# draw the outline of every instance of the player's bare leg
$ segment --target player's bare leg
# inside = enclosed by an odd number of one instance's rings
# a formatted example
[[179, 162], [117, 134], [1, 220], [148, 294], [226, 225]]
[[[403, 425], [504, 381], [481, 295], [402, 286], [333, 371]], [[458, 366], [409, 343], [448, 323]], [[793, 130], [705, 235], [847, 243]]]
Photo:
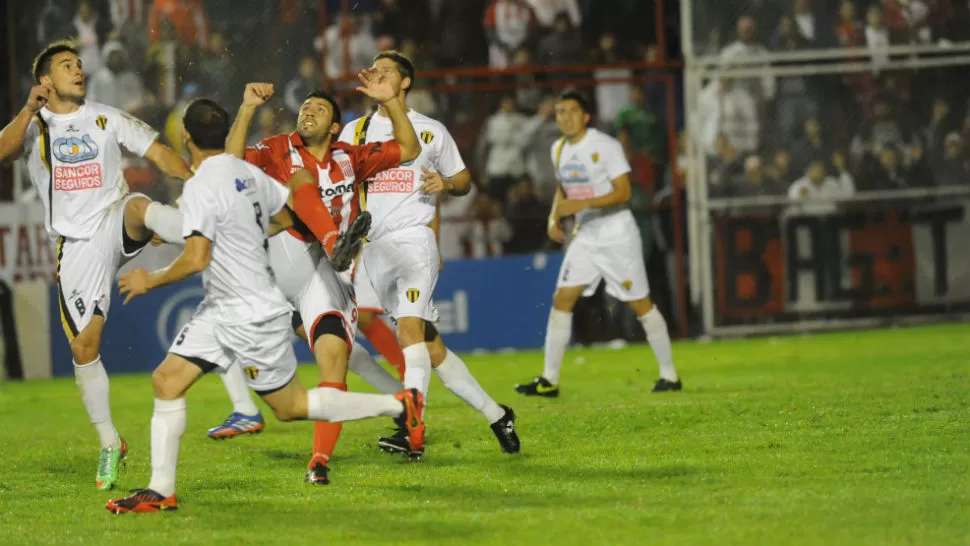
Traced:
[[100, 356], [100, 346], [105, 322], [104, 317], [95, 313], [88, 325], [70, 340], [70, 344], [77, 386], [87, 413], [99, 436], [100, 450], [96, 476], [96, 486], [100, 489], [104, 490], [113, 488], [118, 479], [120, 464], [127, 454], [127, 444], [114, 427], [111, 417], [109, 380]]
[[660, 373], [660, 377], [653, 388], [653, 392], [678, 391], [682, 389], [682, 385], [673, 362], [671, 343], [668, 330], [667, 324], [663, 316], [648, 296], [640, 300], [629, 302], [630, 307], [634, 310], [644, 330], [645, 334], [658, 362]]
[[185, 393], [204, 373], [202, 367], [170, 352], [153, 373], [154, 411], [151, 421], [151, 456], [152, 476], [147, 488], [134, 490], [130, 496], [106, 502], [106, 508], [115, 513], [137, 512], [144, 513], [177, 510], [178, 506], [175, 494], [178, 457], [181, 438], [186, 428], [186, 406]]
[[[186, 412], [185, 393], [204, 373], [200, 366], [174, 354], [169, 354], [152, 375], [155, 397], [155, 410], [152, 420], [152, 476], [148, 488], [136, 490], [127, 498], [109, 500], [105, 507], [114, 513], [171, 511], [178, 508], [175, 492], [176, 472], [180, 440], [184, 433]], [[294, 378], [282, 388], [263, 395], [263, 399], [273, 410], [278, 419], [285, 421], [310, 419], [320, 421], [342, 422], [380, 416], [398, 417], [404, 415], [415, 448], [419, 448], [424, 442], [424, 427], [422, 419], [423, 399], [417, 391], [403, 391], [393, 396], [350, 393], [331, 388], [319, 388], [307, 391]]]
[[398, 373], [398, 377], [403, 380], [404, 374], [404, 355], [392, 329], [373, 311], [360, 309], [358, 317], [358, 331], [366, 337], [374, 347]]
[[[347, 391], [346, 380], [349, 352], [342, 319], [336, 315], [324, 315], [315, 321], [312, 328], [314, 339], [312, 345], [320, 376], [318, 387], [334, 389], [343, 392]], [[342, 423], [334, 422], [316, 421], [314, 429], [313, 452], [307, 468], [306, 481], [311, 484], [322, 485], [329, 484], [329, 463], [342, 428]]]
[[485, 417], [499, 442], [503, 453], [518, 453], [520, 449], [520, 442], [515, 430], [515, 414], [511, 408], [497, 403], [484, 391], [460, 357], [448, 349], [433, 324], [426, 323], [426, 338], [431, 338], [427, 343], [433, 369], [446, 387], [451, 392]]
[[548, 319], [544, 350], [544, 367], [542, 375], [533, 379], [531, 383], [515, 385], [515, 390], [521, 394], [532, 396], [557, 397], [559, 393], [558, 384], [563, 357], [570, 341], [572, 329], [573, 308], [587, 286], [559, 287], [554, 294], [552, 308]]

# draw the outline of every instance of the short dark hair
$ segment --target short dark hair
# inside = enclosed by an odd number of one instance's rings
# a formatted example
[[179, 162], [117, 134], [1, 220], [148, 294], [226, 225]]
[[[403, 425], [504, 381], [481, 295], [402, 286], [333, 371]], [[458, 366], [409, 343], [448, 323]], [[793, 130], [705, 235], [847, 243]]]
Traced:
[[49, 44], [41, 51], [33, 61], [32, 70], [32, 74], [36, 82], [39, 83], [42, 76], [49, 74], [51, 67], [52, 58], [56, 55], [65, 52], [69, 52], [79, 56], [79, 51], [72, 41], [68, 40], [61, 40]]
[[403, 78], [409, 78], [412, 84], [405, 90], [405, 94], [409, 93], [415, 82], [415, 68], [413, 62], [404, 54], [396, 50], [388, 50], [378, 53], [373, 60], [375, 62], [381, 59], [387, 59], [393, 61], [398, 67], [399, 72]]
[[336, 99], [329, 93], [321, 89], [315, 89], [306, 95], [303, 101], [304, 102], [312, 98], [316, 98], [324, 100], [330, 103], [333, 113], [333, 118], [332, 123], [342, 124], [342, 114], [340, 106]]
[[220, 150], [225, 148], [225, 142], [228, 136], [230, 127], [230, 118], [228, 112], [212, 99], [200, 98], [192, 101], [186, 108], [183, 117], [183, 125], [195, 145], [202, 150]]
[[572, 100], [577, 102], [585, 114], [592, 114], [590, 104], [587, 98], [581, 92], [574, 88], [567, 88], [558, 97], [557, 102], [561, 102], [569, 100]]

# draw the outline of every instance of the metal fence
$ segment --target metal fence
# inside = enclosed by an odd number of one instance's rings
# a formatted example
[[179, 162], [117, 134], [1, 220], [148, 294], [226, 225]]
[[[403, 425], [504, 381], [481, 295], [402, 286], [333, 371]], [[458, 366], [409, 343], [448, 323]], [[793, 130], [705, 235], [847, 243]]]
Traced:
[[949, 19], [938, 19], [937, 3], [911, 2], [919, 17], [908, 19], [897, 12], [894, 0], [873, 3], [795, 1], [791, 11], [768, 2], [709, 2], [702, 0], [682, 4], [686, 47], [685, 96], [689, 126], [688, 178], [691, 301], [701, 309], [704, 331], [713, 334], [741, 334], [901, 322], [960, 315], [970, 302], [970, 276], [956, 242], [964, 237], [965, 204], [970, 193], [970, 119], [967, 101], [970, 44]]

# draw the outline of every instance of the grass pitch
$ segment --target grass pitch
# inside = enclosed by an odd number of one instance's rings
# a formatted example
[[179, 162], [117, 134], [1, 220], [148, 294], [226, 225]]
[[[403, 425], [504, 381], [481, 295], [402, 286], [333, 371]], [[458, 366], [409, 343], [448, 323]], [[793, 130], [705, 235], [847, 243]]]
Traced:
[[[466, 360], [487, 391], [517, 411], [524, 452], [518, 456], [502, 455], [485, 421], [433, 381], [428, 413], [429, 443], [426, 459], [415, 464], [378, 452], [373, 442], [389, 423], [388, 419], [345, 424], [328, 487], [308, 487], [302, 481], [313, 425], [269, 422], [265, 434], [220, 442], [205, 438], [205, 429], [222, 421], [230, 407], [218, 378], [206, 378], [189, 393], [188, 428], [181, 450], [178, 513], [113, 516], [102, 507], [107, 498], [147, 484], [150, 472], [149, 423], [153, 400], [148, 376], [115, 376], [112, 383], [113, 419], [132, 447], [119, 490], [114, 495], [95, 490], [96, 440], [71, 379], [0, 386], [0, 544], [485, 544], [574, 545], [659, 544], [970, 545], [970, 336], [963, 324], [938, 327], [799, 337], [675, 345], [675, 356], [687, 389], [682, 393], [649, 394], [657, 369], [646, 345], [619, 350], [575, 350], [566, 355], [563, 396], [555, 400], [521, 398], [511, 386], [541, 371], [540, 353], [470, 357]], [[314, 368], [301, 368], [304, 384], [313, 384]], [[364, 388], [355, 377], [350, 388]]]

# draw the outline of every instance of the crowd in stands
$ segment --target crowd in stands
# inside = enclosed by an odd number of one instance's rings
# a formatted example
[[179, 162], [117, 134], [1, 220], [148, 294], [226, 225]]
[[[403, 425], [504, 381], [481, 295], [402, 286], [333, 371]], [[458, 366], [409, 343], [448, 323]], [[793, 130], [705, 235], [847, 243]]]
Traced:
[[[865, 69], [850, 73], [828, 75], [732, 77], [726, 72], [706, 82], [698, 101], [696, 126], [692, 128], [692, 136], [708, 157], [709, 192], [712, 197], [785, 196], [792, 198], [849, 196], [857, 192], [970, 184], [970, 111], [967, 100], [970, 83], [965, 68], [887, 69], [886, 46], [913, 44], [944, 48], [970, 40], [970, 8], [967, 3], [945, 0], [811, 0], [732, 2], [695, 0], [694, 31], [701, 40], [693, 45], [697, 54], [715, 58], [720, 69], [739, 68], [738, 58], [770, 60], [768, 55], [824, 48], [860, 48], [868, 52], [848, 62], [864, 62]], [[794, 66], [775, 59], [775, 65]]]
[[[376, 52], [394, 48], [412, 57], [420, 74], [408, 102], [417, 111], [439, 118], [452, 130], [477, 183], [469, 196], [444, 198], [441, 211], [448, 229], [442, 241], [445, 258], [535, 251], [546, 245], [545, 218], [556, 187], [549, 150], [556, 137], [552, 96], [571, 76], [528, 72], [494, 80], [509, 84], [495, 92], [439, 93], [420, 88], [431, 83], [421, 71], [474, 66], [498, 68], [533, 65], [604, 65], [656, 59], [654, 6], [634, 0], [323, 0], [276, 0], [241, 3], [237, 0], [43, 0], [17, 8], [24, 46], [18, 49], [21, 89], [31, 86], [29, 67], [32, 55], [50, 41], [71, 37], [81, 49], [90, 99], [126, 110], [159, 129], [165, 142], [181, 152], [180, 112], [189, 101], [202, 95], [216, 99], [233, 111], [246, 81], [274, 81], [277, 93], [269, 107], [260, 110], [249, 143], [280, 132], [292, 131], [303, 96], [323, 83], [341, 93], [346, 122], [373, 107], [353, 92], [349, 76], [370, 65]], [[595, 102], [598, 126], [620, 136], [633, 154], [651, 155], [660, 165], [665, 161], [666, 129], [661, 117], [665, 98], [656, 86], [630, 85], [634, 70], [612, 67], [572, 76], [601, 83], [584, 88]], [[167, 202], [179, 196], [181, 184], [166, 180], [144, 160], [126, 158], [126, 176], [132, 188]], [[436, 77], [436, 83], [463, 83], [460, 79]]]

